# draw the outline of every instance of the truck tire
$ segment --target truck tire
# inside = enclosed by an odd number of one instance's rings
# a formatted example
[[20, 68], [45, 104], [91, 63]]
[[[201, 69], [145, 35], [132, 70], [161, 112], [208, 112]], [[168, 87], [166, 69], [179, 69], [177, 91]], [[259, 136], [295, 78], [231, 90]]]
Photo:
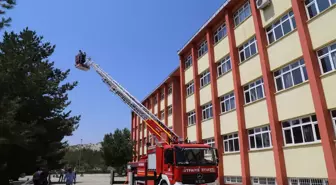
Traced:
[[166, 181], [164, 180], [162, 180], [160, 184], [161, 185], [168, 185]]

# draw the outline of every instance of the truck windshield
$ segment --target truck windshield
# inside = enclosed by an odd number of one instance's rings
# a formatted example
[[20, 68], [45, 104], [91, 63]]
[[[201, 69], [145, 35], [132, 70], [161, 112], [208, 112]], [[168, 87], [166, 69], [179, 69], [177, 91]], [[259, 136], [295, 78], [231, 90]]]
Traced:
[[216, 165], [217, 158], [216, 156], [216, 152], [214, 148], [182, 148], [178, 147], [175, 151], [176, 160], [176, 164], [179, 165], [197, 166], [212, 165]]

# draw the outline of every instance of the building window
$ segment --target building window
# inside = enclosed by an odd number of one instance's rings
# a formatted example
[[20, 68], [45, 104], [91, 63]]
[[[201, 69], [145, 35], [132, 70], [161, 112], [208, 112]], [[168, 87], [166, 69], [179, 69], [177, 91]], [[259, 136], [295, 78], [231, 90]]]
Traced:
[[266, 29], [268, 41], [268, 44], [270, 44], [281, 38], [286, 35], [290, 32], [296, 28], [296, 24], [293, 12], [291, 11], [285, 15], [278, 20]]
[[154, 105], [158, 104], [157, 103], [157, 98], [155, 96], [154, 101]]
[[192, 66], [192, 56], [190, 55], [186, 58], [185, 63], [185, 69], [187, 69]]
[[208, 52], [207, 40], [206, 42], [206, 40], [202, 42], [199, 47], [198, 52], [198, 58], [202, 57], [202, 56]]
[[164, 119], [164, 114], [165, 116], [164, 111], [163, 109], [160, 113], [160, 114], [161, 117], [159, 118]]
[[171, 105], [169, 106], [168, 107], [168, 116], [172, 115], [172, 105]]
[[[209, 138], [211, 139], [206, 139], [203, 141], [205, 145], [206, 144], [207, 144], [211, 147], [215, 147], [215, 142], [214, 138]], [[212, 150], [205, 150], [205, 154], [211, 154], [210, 151]]]
[[323, 11], [330, 7], [332, 5], [336, 3], [336, 0], [305, 0], [305, 5], [308, 18], [310, 19], [321, 13]]
[[201, 74], [200, 75], [200, 86], [201, 88], [209, 84], [210, 82], [210, 72], [207, 68], [207, 70]]
[[238, 133], [234, 133], [232, 134], [224, 135], [223, 137], [224, 147], [224, 151], [225, 153], [234, 152], [238, 152], [239, 150], [239, 144]]
[[225, 24], [222, 25], [218, 28], [217, 29], [214, 34], [214, 44], [218, 43], [219, 41], [227, 35], [227, 29]]
[[169, 85], [168, 88], [168, 95], [172, 94], [172, 85]]
[[164, 92], [161, 92], [160, 95], [160, 100], [163, 100], [164, 98]]
[[248, 18], [251, 14], [250, 4], [249, 1], [247, 2], [234, 13], [234, 23], [236, 27], [238, 25]]
[[193, 94], [194, 92], [194, 82], [193, 81], [189, 83], [186, 85], [186, 95], [189, 96]]
[[230, 56], [227, 56], [218, 63], [217, 64], [217, 75], [220, 76], [224, 75], [226, 73], [231, 70], [231, 65]]
[[239, 50], [240, 62], [243, 62], [255, 55], [258, 51], [257, 50], [256, 38], [254, 37], [253, 37], [237, 49]]
[[317, 52], [318, 58], [320, 65], [322, 75], [323, 74], [331, 71], [335, 71], [336, 69], [336, 43], [334, 43], [330, 45], [324, 48], [323, 48]]
[[264, 98], [265, 96], [264, 92], [264, 88], [263, 79], [261, 78], [245, 86], [244, 87], [244, 92], [245, 104], [251, 103], [260, 99]]
[[331, 113], [333, 123], [335, 131], [335, 135], [336, 133], [336, 110], [332, 110]]
[[325, 179], [319, 178], [288, 178], [288, 183], [289, 181], [288, 185], [328, 185], [328, 180], [326, 177]]
[[249, 139], [250, 149], [252, 150], [254, 149], [269, 148], [272, 146], [271, 143], [271, 134], [270, 127], [268, 126], [263, 126], [265, 127], [261, 127], [255, 128], [248, 130]]
[[221, 113], [222, 113], [232, 110], [236, 108], [235, 105], [235, 97], [233, 92], [228, 94], [227, 94], [221, 97], [220, 96], [220, 101]]
[[206, 120], [212, 118], [213, 116], [212, 104], [210, 103], [207, 104], [202, 106], [202, 120]]
[[238, 176], [224, 176], [224, 183], [227, 184], [242, 184], [242, 177]]
[[276, 185], [276, 180], [275, 178], [263, 177], [252, 177], [251, 179], [252, 185]]
[[276, 85], [276, 90], [278, 91], [289, 88], [295, 85], [300, 84], [308, 80], [308, 78], [305, 64], [303, 59], [301, 59], [284, 67], [279, 70], [274, 72], [274, 76]]
[[196, 114], [194, 110], [192, 111], [187, 113], [188, 121], [188, 126], [191, 126], [196, 124]]
[[304, 143], [308, 143], [315, 142], [320, 140], [320, 136], [316, 115], [311, 115], [313, 116], [309, 116], [291, 120], [282, 122], [282, 127], [283, 133], [285, 140], [285, 145], [297, 144]]

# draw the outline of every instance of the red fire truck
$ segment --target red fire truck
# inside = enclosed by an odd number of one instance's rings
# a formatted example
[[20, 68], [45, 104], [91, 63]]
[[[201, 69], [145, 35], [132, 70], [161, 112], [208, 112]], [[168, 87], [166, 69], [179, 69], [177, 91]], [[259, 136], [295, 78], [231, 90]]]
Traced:
[[128, 163], [129, 179], [130, 184], [159, 185], [169, 185], [173, 184], [177, 185], [188, 184], [218, 184], [218, 156], [217, 149], [201, 143], [191, 143], [181, 138], [171, 130], [125, 89], [113, 79], [98, 65], [89, 58], [86, 58], [86, 53], [81, 52], [76, 57], [76, 68], [81, 70], [88, 71], [91, 67], [99, 74], [103, 81], [113, 93], [120, 97], [132, 110], [135, 113], [145, 122], [150, 132], [154, 136], [156, 143], [155, 147], [148, 144], [147, 154], [137, 162], [132, 162]]

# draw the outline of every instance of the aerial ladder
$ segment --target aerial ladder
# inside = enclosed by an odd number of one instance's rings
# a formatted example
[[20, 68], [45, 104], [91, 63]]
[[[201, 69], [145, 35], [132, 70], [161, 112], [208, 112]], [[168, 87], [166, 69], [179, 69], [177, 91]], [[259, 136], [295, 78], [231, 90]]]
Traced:
[[150, 131], [154, 136], [156, 141], [161, 140], [161, 142], [165, 142], [167, 144], [174, 143], [178, 143], [183, 141], [177, 134], [170, 129], [161, 121], [153, 114], [141, 103], [134, 97], [123, 87], [89, 57], [87, 58], [85, 53], [79, 50], [79, 54], [76, 57], [76, 68], [84, 71], [88, 71], [92, 67], [98, 74], [102, 78], [103, 82], [107, 85], [111, 92], [112, 92], [122, 99], [122, 101], [128, 105], [132, 110], [136, 114], [145, 122]]
[[[78, 55], [76, 55], [76, 62], [75, 67], [81, 70], [88, 71], [91, 67], [96, 71], [110, 90], [112, 92], [122, 99], [122, 101], [128, 105], [136, 115], [137, 115], [146, 123], [147, 127], [154, 137], [156, 141], [156, 146], [148, 147], [147, 150], [147, 154], [142, 156], [138, 162], [130, 162], [128, 165], [128, 177], [130, 184], [143, 185], [168, 185], [199, 184], [216, 185], [218, 176], [218, 162], [219, 162], [217, 149], [206, 144], [198, 143], [189, 143], [181, 139], [174, 131], [170, 129], [153, 114], [141, 103], [135, 98], [89, 57], [87, 58], [85, 53], [80, 51]], [[211, 155], [206, 156], [206, 152]]]

